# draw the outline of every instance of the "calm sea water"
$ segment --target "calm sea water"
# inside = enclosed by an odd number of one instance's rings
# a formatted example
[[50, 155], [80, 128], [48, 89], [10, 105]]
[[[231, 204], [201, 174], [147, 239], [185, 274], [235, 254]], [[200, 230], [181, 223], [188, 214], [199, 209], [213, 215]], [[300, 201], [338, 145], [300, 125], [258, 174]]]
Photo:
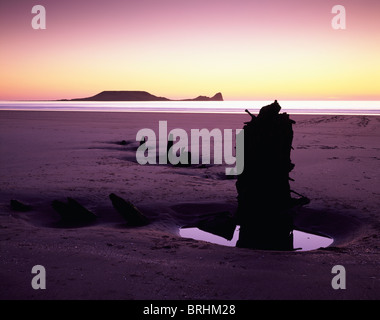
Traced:
[[[219, 101], [201, 102], [187, 101], [147, 102], [94, 102], [70, 101], [0, 101], [0, 110], [16, 110], [39, 111], [86, 111], [109, 112], [160, 112], [183, 113], [244, 113], [245, 108], [249, 110], [253, 113], [257, 113], [261, 107], [271, 103], [274, 101]], [[361, 115], [380, 115], [380, 101], [278, 101], [282, 107], [282, 112], [287, 112], [291, 114], [318, 114]]]

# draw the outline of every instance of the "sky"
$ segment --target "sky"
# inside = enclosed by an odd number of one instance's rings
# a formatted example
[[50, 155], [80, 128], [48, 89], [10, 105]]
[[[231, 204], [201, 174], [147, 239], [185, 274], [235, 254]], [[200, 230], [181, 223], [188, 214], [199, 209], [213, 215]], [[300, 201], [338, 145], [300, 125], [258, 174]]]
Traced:
[[[380, 100], [380, 0], [374, 0], [191, 0], [137, 0], [131, 1], [101, 0], [0, 0], [0, 100], [33, 100], [66, 99], [92, 96], [104, 90], [141, 90], [172, 99], [192, 98], [201, 95], [211, 96], [220, 91], [226, 100]], [[46, 10], [46, 29], [33, 30], [31, 21], [37, 14], [31, 13], [34, 5], [43, 5]], [[332, 20], [337, 14], [331, 13], [334, 5], [343, 5], [346, 11], [346, 29], [335, 30], [332, 26]]]

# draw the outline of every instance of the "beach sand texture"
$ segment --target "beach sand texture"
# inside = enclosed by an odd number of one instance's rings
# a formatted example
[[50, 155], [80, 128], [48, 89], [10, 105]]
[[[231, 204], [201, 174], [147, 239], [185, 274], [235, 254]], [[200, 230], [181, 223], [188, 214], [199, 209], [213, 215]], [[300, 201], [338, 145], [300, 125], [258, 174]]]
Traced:
[[[178, 227], [196, 222], [204, 214], [227, 210], [233, 213], [237, 206], [235, 180], [226, 178], [223, 165], [184, 168], [167, 165], [139, 165], [135, 160], [136, 132], [144, 127], [158, 131], [158, 121], [166, 120], [169, 128], [198, 129], [240, 129], [249, 118], [247, 114], [202, 114], [0, 111], [0, 299], [273, 299], [380, 299], [379, 257], [380, 209], [380, 116], [290, 115], [295, 120], [292, 162], [296, 165], [291, 175], [291, 188], [311, 199], [311, 203], [296, 212], [295, 222], [298, 228], [331, 236], [335, 239], [331, 247], [307, 252], [285, 252], [253, 250], [227, 247], [179, 237]], [[51, 206], [53, 200], [64, 200], [71, 196], [98, 216], [97, 221], [88, 226], [70, 227], [60, 225], [58, 215]], [[130, 228], [112, 206], [109, 196], [112, 192], [130, 201], [152, 221], [148, 226]], [[46, 269], [46, 290], [34, 290], [31, 285], [33, 265], [43, 265]], [[334, 275], [331, 271], [336, 264], [346, 268], [346, 290], [334, 290], [330, 284]], [[27, 212], [11, 211], [10, 199], [16, 199], [33, 207]]]

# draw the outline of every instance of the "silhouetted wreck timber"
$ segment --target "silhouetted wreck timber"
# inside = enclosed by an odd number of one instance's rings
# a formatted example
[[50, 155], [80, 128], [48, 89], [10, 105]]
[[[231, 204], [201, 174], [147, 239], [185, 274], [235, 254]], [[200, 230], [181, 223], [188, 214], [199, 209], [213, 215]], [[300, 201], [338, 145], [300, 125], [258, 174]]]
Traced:
[[142, 226], [146, 225], [150, 222], [149, 221], [131, 202], [127, 201], [113, 193], [112, 192], [109, 196], [113, 206], [121, 215], [126, 221], [128, 225], [133, 226]]
[[228, 211], [212, 213], [202, 216], [200, 220], [194, 224], [188, 225], [183, 226], [182, 228], [197, 228], [203, 231], [219, 236], [228, 240], [232, 240], [236, 227], [236, 221], [232, 214]]
[[10, 206], [13, 211], [22, 212], [27, 212], [31, 210], [32, 210], [32, 206], [24, 204], [17, 200], [11, 200], [10, 202]]
[[276, 99], [272, 104], [262, 107], [258, 115], [254, 116], [246, 110], [251, 116], [251, 121], [245, 123], [244, 130], [239, 134], [244, 134], [244, 172], [238, 176], [236, 184], [238, 195], [238, 203], [237, 220], [240, 225], [240, 234], [237, 246], [261, 249], [278, 250], [293, 250], [293, 225], [291, 209], [295, 206], [306, 204], [310, 201], [305, 197], [295, 199], [290, 196], [292, 192], [289, 182], [289, 173], [294, 169], [294, 165], [291, 161], [291, 155], [293, 136], [293, 125], [295, 121], [291, 120], [288, 114], [284, 113], [280, 114], [281, 108]]
[[67, 223], [74, 223], [72, 224], [81, 223], [86, 223], [93, 222], [97, 217], [96, 215], [84, 207], [78, 202], [72, 198], [68, 197], [67, 199], [67, 203], [57, 200], [55, 200], [51, 203], [53, 208], [61, 217], [62, 222]]

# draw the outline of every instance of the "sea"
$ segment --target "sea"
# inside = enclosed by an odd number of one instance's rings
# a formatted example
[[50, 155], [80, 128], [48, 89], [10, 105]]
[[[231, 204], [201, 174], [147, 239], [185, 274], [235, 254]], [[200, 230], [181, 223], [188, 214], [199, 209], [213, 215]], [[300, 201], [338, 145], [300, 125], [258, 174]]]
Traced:
[[[260, 108], [273, 102], [273, 101], [177, 101], [123, 102], [117, 102], [113, 101], [109, 102], [77, 101], [0, 101], [0, 110], [39, 111], [82, 111], [101, 112], [145, 112], [190, 113], [225, 113], [235, 114], [244, 113], [247, 109], [253, 114], [257, 114]], [[278, 101], [282, 108], [280, 112], [286, 112], [290, 114], [309, 114], [332, 115], [380, 115], [380, 101]]]

